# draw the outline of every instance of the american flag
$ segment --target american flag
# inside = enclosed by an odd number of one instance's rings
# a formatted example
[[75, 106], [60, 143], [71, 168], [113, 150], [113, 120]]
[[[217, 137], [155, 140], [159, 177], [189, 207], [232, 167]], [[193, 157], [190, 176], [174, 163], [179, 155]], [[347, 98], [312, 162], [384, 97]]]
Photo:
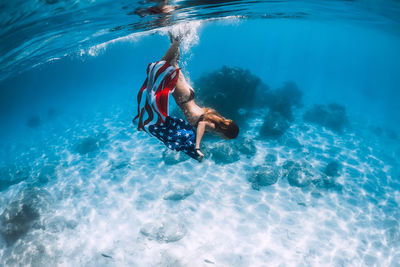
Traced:
[[[138, 114], [133, 120], [139, 119], [137, 129], [146, 131], [145, 126], [155, 119], [154, 112], [157, 114], [157, 120], [154, 124], [158, 125], [165, 122], [165, 118], [168, 117], [168, 105], [169, 93], [174, 90], [179, 74], [179, 67], [178, 69], [165, 61], [157, 61], [157, 62], [149, 64], [147, 70], [147, 77], [140, 90], [137, 97], [138, 107]], [[142, 96], [145, 91], [145, 97], [146, 97], [144, 105], [142, 107], [141, 104]], [[143, 120], [146, 112], [148, 116], [144, 122]]]
[[[192, 127], [185, 120], [168, 116], [168, 103], [169, 93], [175, 89], [176, 83], [179, 76], [179, 70], [165, 61], [160, 61], [149, 64], [147, 70], [147, 77], [137, 96], [138, 106], [138, 114], [133, 120], [139, 119], [137, 129], [147, 131], [145, 126], [149, 124], [148, 129], [151, 135], [156, 137], [166, 145], [169, 149], [183, 152], [198, 161], [199, 156], [195, 148], [195, 143], [196, 135]], [[145, 91], [145, 104], [141, 106], [142, 95]], [[157, 119], [155, 123], [151, 123], [154, 119], [154, 111], [157, 115]], [[146, 112], [148, 114], [147, 119], [143, 121]]]
[[172, 150], [184, 152], [191, 157], [197, 160], [199, 156], [195, 149], [196, 135], [193, 129], [185, 120], [169, 116], [166, 119], [165, 123], [161, 123], [158, 125], [150, 125], [148, 128], [150, 133], [164, 143], [166, 147]]

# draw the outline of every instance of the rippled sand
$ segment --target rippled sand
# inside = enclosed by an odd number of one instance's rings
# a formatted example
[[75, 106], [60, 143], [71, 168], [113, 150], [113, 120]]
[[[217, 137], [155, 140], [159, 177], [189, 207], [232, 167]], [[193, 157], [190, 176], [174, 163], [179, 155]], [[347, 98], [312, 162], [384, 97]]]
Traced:
[[[27, 179], [8, 186], [0, 193], [1, 220], [6, 230], [2, 231], [3, 240], [0, 247], [0, 265], [69, 266], [313, 266], [400, 266], [400, 241], [399, 212], [400, 196], [399, 140], [375, 135], [364, 125], [353, 124], [352, 130], [338, 134], [317, 126], [296, 121], [282, 138], [274, 141], [256, 137], [263, 121], [254, 119], [247, 130], [242, 131], [243, 138], [235, 142], [205, 141], [207, 158], [202, 164], [181, 155], [167, 152], [161, 143], [129, 125], [130, 115], [122, 111], [116, 111], [106, 119], [102, 116], [83, 120], [79, 124], [61, 118], [31, 131], [32, 135], [25, 140], [26, 146], [40, 139], [42, 146], [20, 154], [15, 164], [20, 170], [27, 166]], [[11, 155], [18, 154], [17, 148], [9, 146]], [[49, 134], [50, 129], [58, 129], [53, 134]], [[225, 157], [218, 154], [223, 149]], [[23, 163], [22, 158], [32, 158]]]

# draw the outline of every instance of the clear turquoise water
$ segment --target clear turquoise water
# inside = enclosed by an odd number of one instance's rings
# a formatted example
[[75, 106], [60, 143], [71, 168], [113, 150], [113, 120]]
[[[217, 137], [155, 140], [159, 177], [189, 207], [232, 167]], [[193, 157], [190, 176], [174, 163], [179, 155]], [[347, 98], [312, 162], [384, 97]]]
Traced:
[[[202, 1], [176, 1], [177, 11], [167, 16], [150, 15], [143, 17], [131, 13], [137, 8], [152, 4], [103, 1], [24, 1], [23, 4], [2, 3], [0, 61], [0, 124], [0, 265], [9, 266], [364, 266], [399, 266], [400, 262], [400, 191], [399, 82], [400, 56], [399, 15], [396, 2], [348, 1], [269, 2], [225, 1], [215, 4]], [[183, 69], [196, 91], [196, 102], [215, 106], [220, 112], [237, 117], [241, 128], [239, 139], [228, 142], [207, 137], [204, 141], [205, 161], [201, 164], [169, 150], [155, 139], [137, 131], [131, 121], [136, 109], [136, 94], [143, 81], [147, 64], [162, 57], [169, 44], [166, 32], [191, 30], [183, 44], [181, 62]], [[258, 82], [255, 89], [239, 75], [247, 69]], [[338, 103], [342, 108], [328, 108], [329, 103]], [[218, 86], [211, 86], [218, 77]]]

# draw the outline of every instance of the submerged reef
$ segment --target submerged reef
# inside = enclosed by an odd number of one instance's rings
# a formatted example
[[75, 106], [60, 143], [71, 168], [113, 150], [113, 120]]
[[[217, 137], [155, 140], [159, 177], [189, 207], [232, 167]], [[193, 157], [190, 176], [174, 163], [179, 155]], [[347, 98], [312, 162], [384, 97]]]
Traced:
[[257, 150], [257, 149], [252, 139], [247, 137], [248, 138], [241, 138], [235, 139], [235, 146], [238, 151], [242, 154], [245, 155], [249, 158], [253, 157], [256, 154]]
[[47, 111], [47, 117], [50, 118], [54, 118], [57, 114], [58, 116], [58, 113], [56, 109], [54, 108], [49, 108]]
[[297, 138], [290, 134], [285, 134], [282, 139], [281, 137], [279, 140], [279, 143], [284, 146], [289, 147], [292, 149], [301, 150], [301, 149], [303, 146], [298, 140]]
[[260, 130], [260, 136], [269, 138], [273, 139], [277, 139], [281, 137], [286, 131], [294, 120], [293, 109], [296, 108], [300, 108], [302, 105], [302, 93], [294, 82], [286, 82], [283, 87], [273, 90], [265, 92], [262, 101], [269, 109], [267, 114], [264, 119], [264, 122]]
[[61, 216], [57, 216], [57, 215], [50, 219], [46, 226], [46, 231], [53, 233], [59, 233], [65, 230], [66, 229], [75, 229], [78, 224], [78, 222], [74, 220], [69, 220]]
[[342, 167], [341, 164], [337, 161], [336, 160], [329, 162], [329, 163], [325, 169], [325, 173], [327, 176], [334, 177], [339, 176], [339, 173]]
[[106, 143], [107, 139], [107, 134], [105, 133], [100, 133], [95, 136], [91, 136], [79, 139], [77, 143], [74, 147], [74, 151], [79, 154], [84, 155], [90, 154], [94, 152], [96, 152]]
[[218, 143], [209, 149], [210, 154], [211, 152], [211, 157], [214, 162], [218, 164], [227, 164], [235, 162], [239, 160], [240, 158], [240, 152], [232, 145], [228, 143], [224, 142], [222, 142]]
[[268, 91], [268, 87], [262, 83], [260, 79], [249, 71], [238, 67], [230, 67], [224, 66], [220, 69], [204, 74], [195, 82], [196, 94], [196, 101], [198, 101], [200, 105], [213, 108], [225, 117], [232, 119], [240, 125], [244, 120], [244, 116], [246, 109], [253, 108], [256, 101], [257, 91]]
[[260, 136], [269, 138], [274, 139], [276, 139], [282, 136], [290, 126], [290, 124], [288, 120], [278, 112], [275, 112], [270, 110], [264, 119], [264, 122], [260, 130]]
[[18, 168], [14, 165], [10, 165], [0, 169], [0, 192], [15, 184], [17, 184], [28, 179], [31, 175], [31, 168], [29, 167], [22, 167]]
[[57, 175], [56, 170], [56, 164], [52, 163], [47, 163], [40, 167], [40, 165], [35, 167], [35, 169], [28, 165], [24, 165], [22, 162], [18, 164], [10, 164], [4, 167], [0, 168], [0, 192], [6, 190], [10, 187], [19, 183], [24, 182], [30, 186], [39, 186], [43, 185], [56, 178]]
[[383, 127], [375, 125], [371, 125], [370, 127], [369, 125], [369, 130], [377, 136], [380, 137], [385, 137], [394, 140], [398, 140], [399, 138], [399, 136], [397, 132], [393, 129], [389, 127]]
[[309, 164], [305, 162], [298, 163], [298, 162], [289, 161], [285, 163], [283, 167], [286, 171], [285, 177], [287, 178], [289, 185], [297, 187], [304, 187], [309, 185], [314, 178], [314, 175], [312, 171], [312, 166]]
[[277, 89], [268, 91], [263, 94], [263, 98], [262, 102], [266, 104], [269, 108], [269, 110], [273, 112], [278, 113], [283, 117], [291, 123], [294, 119], [293, 112], [293, 108], [298, 108], [302, 107], [302, 93], [299, 89], [295, 82], [286, 82], [282, 87]]
[[394, 129], [390, 128], [387, 128], [385, 131], [386, 136], [390, 138], [391, 139], [395, 140], [399, 139], [399, 137], [397, 133]]
[[171, 188], [164, 196], [163, 199], [166, 200], [179, 201], [184, 199], [188, 197], [194, 193], [194, 188], [190, 186], [184, 186], [186, 187], [179, 186]]
[[335, 180], [340, 176], [342, 165], [334, 159], [330, 161], [322, 171], [312, 165], [308, 162], [303, 160], [295, 160], [287, 159], [282, 163], [278, 163], [276, 154], [270, 153], [266, 155], [263, 164], [257, 165], [253, 167], [248, 171], [247, 178], [254, 190], [260, 190], [261, 187], [273, 185], [282, 179], [286, 180], [289, 186], [301, 188], [307, 188], [307, 190], [311, 190], [315, 196], [321, 196], [323, 191], [332, 189], [337, 191], [341, 191], [343, 186]]
[[322, 176], [318, 179], [316, 179], [312, 181], [313, 185], [318, 189], [328, 190], [330, 189], [338, 191], [341, 191], [343, 186], [335, 181], [335, 177], [323, 176]]
[[142, 226], [139, 232], [149, 240], [154, 240], [160, 243], [169, 243], [178, 241], [185, 236], [187, 232], [186, 228], [184, 224], [180, 222], [172, 220], [165, 220], [152, 223], [147, 223]]
[[45, 184], [49, 182], [51, 180], [55, 179], [57, 174], [56, 173], [56, 165], [54, 164], [47, 164], [43, 166], [38, 173], [37, 178], [39, 183], [41, 184]]
[[29, 232], [33, 228], [41, 228], [39, 220], [42, 211], [50, 206], [50, 196], [47, 191], [34, 187], [36, 188], [29, 188], [21, 192], [17, 199], [8, 204], [0, 216], [0, 233], [8, 245], [12, 245], [19, 239]]
[[315, 105], [305, 112], [303, 116], [304, 121], [309, 122], [320, 125], [327, 128], [337, 132], [341, 132], [349, 126], [349, 121], [347, 116], [345, 107], [336, 103], [332, 103], [328, 105]]
[[98, 141], [96, 138], [92, 137], [86, 137], [88, 138], [81, 139], [77, 144], [75, 147], [75, 152], [76, 152], [82, 155], [87, 154], [91, 152], [93, 152], [99, 149], [99, 146]]
[[26, 125], [31, 128], [36, 128], [41, 125], [41, 120], [39, 116], [32, 116], [28, 118], [26, 122]]
[[261, 186], [267, 186], [275, 184], [277, 182], [281, 175], [278, 167], [274, 165], [270, 164], [263, 164], [265, 165], [260, 165], [256, 166], [252, 172], [250, 174], [248, 180], [252, 184], [252, 188], [256, 190], [259, 190]]

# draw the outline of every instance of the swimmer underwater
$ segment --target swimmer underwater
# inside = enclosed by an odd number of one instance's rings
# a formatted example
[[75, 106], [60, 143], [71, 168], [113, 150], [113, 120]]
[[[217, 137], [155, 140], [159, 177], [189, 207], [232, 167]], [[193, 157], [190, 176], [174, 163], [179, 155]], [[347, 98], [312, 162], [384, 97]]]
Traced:
[[[205, 132], [215, 133], [222, 138], [227, 140], [236, 138], [239, 133], [239, 128], [233, 120], [227, 119], [211, 108], [197, 106], [194, 100], [194, 90], [187, 82], [178, 64], [180, 55], [179, 45], [180, 47], [181, 36], [174, 38], [170, 35], [171, 44], [161, 61], [149, 64], [147, 71], [147, 78], [138, 94], [138, 114], [133, 120], [139, 119], [137, 129], [146, 131], [145, 126], [151, 122], [154, 117], [155, 112], [157, 116], [157, 122], [148, 127], [149, 132], [163, 142], [170, 149], [183, 152], [195, 159], [201, 162], [205, 156], [200, 149], [201, 140]], [[168, 98], [170, 92], [175, 101], [185, 115], [186, 121], [168, 115]], [[141, 108], [140, 104], [143, 92], [146, 92], [146, 104]], [[144, 113], [148, 112], [148, 118], [143, 122]]]

